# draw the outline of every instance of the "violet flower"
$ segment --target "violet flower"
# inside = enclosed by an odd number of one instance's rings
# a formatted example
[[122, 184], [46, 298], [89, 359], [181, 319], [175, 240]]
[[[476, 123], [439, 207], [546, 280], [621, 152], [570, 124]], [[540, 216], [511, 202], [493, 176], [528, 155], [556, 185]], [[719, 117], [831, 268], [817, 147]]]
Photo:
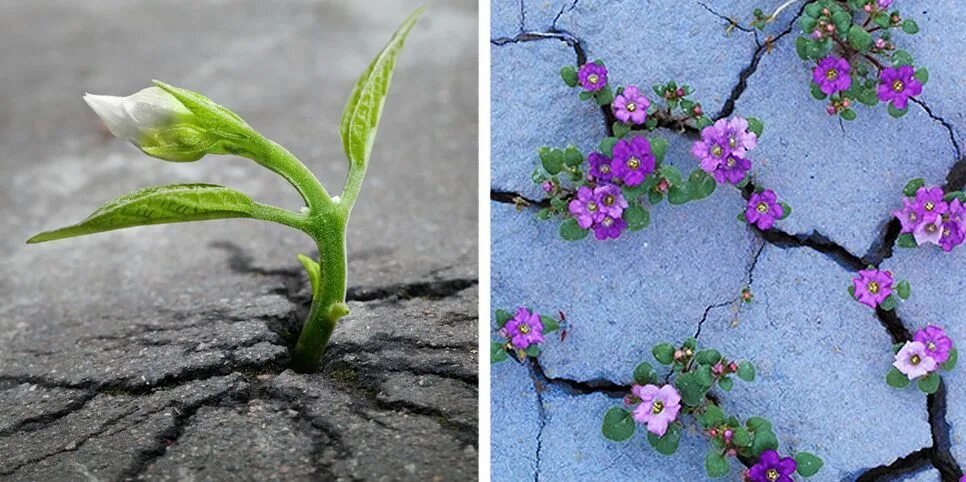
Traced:
[[740, 157], [744, 157], [748, 151], [753, 150], [757, 145], [757, 135], [748, 129], [749, 125], [747, 119], [737, 116], [727, 120], [725, 129], [728, 148], [731, 154], [734, 154]]
[[760, 454], [758, 462], [749, 469], [747, 474], [749, 479], [753, 482], [793, 482], [792, 476], [795, 472], [797, 468], [797, 463], [793, 458], [789, 457], [782, 458], [776, 450], [766, 450]]
[[579, 226], [583, 229], [588, 229], [593, 224], [603, 218], [597, 198], [591, 188], [586, 186], [581, 186], [578, 190], [576, 198], [570, 201], [568, 207], [569, 211], [577, 221]]
[[595, 180], [606, 181], [610, 181], [614, 175], [611, 165], [612, 160], [605, 155], [597, 152], [591, 152], [588, 156], [588, 161], [590, 166], [589, 173]]
[[923, 86], [921, 82], [914, 77], [915, 71], [911, 66], [901, 66], [897, 68], [884, 68], [880, 75], [880, 83], [878, 87], [877, 94], [880, 101], [887, 102], [891, 102], [895, 108], [902, 110], [907, 108], [909, 98], [921, 94]]
[[578, 72], [578, 78], [579, 82], [584, 89], [589, 92], [595, 92], [603, 89], [607, 82], [607, 69], [602, 65], [593, 62], [589, 62], [581, 66]]
[[877, 5], [879, 8], [884, 10], [889, 8], [892, 4], [894, 0], [877, 0]]
[[719, 165], [717, 169], [710, 173], [718, 183], [723, 184], [725, 183], [738, 184], [744, 179], [747, 172], [751, 167], [751, 161], [740, 157], [734, 154], [730, 154], [726, 160]]
[[704, 127], [701, 132], [701, 140], [695, 142], [692, 146], [692, 154], [700, 160], [700, 167], [705, 171], [709, 173], [713, 172], [727, 157], [730, 154], [728, 121], [724, 119], [720, 119], [712, 125]]
[[963, 228], [963, 224], [955, 221], [945, 221], [941, 227], [941, 233], [938, 245], [946, 252], [949, 252], [958, 245], [963, 243], [964, 239], [966, 239], [966, 233]]
[[623, 92], [615, 97], [612, 103], [612, 111], [617, 119], [626, 124], [644, 124], [650, 103], [648, 99], [643, 95], [637, 87], [633, 86], [627, 86]]
[[931, 188], [921, 187], [917, 190], [915, 197], [916, 206], [920, 219], [931, 213], [940, 214], [945, 214], [949, 208], [949, 204], [943, 200], [945, 194], [941, 187], [936, 186]]
[[917, 204], [905, 197], [902, 199], [903, 207], [901, 209], [892, 213], [900, 222], [901, 226], [901, 233], [912, 233], [918, 225], [921, 219], [917, 208]]
[[943, 233], [942, 224], [942, 217], [936, 214], [931, 213], [925, 217], [912, 233], [918, 246], [928, 243], [939, 245]]
[[544, 342], [544, 338], [542, 332], [544, 328], [539, 315], [536, 311], [531, 313], [528, 309], [521, 307], [517, 310], [515, 317], [507, 322], [501, 332], [505, 331], [506, 335], [510, 340], [511, 344], [517, 349], [524, 350], [533, 344], [539, 344]]
[[784, 215], [784, 211], [781, 205], [777, 203], [777, 195], [771, 189], [767, 189], [759, 193], [753, 193], [749, 199], [745, 213], [745, 217], [749, 224], [755, 225], [762, 230], [767, 230], [772, 228], [776, 220], [780, 218]]
[[852, 279], [854, 290], [854, 295], [857, 301], [874, 309], [884, 301], [892, 292], [892, 287], [894, 280], [891, 272], [874, 269], [859, 270], [859, 276]]
[[926, 347], [923, 343], [916, 341], [908, 341], [896, 354], [893, 366], [908, 377], [909, 381], [926, 375], [935, 370], [938, 364], [929, 354]]
[[927, 355], [933, 359], [938, 364], [944, 363], [948, 360], [953, 344], [952, 340], [948, 337], [943, 329], [934, 325], [929, 325], [915, 332], [913, 340], [924, 345]]
[[632, 393], [642, 401], [634, 410], [632, 415], [636, 422], [646, 424], [647, 430], [659, 436], [663, 436], [666, 432], [670, 423], [676, 419], [680, 410], [680, 394], [670, 383], [660, 387], [649, 385], [636, 385], [632, 387]]
[[628, 204], [621, 190], [618, 186], [611, 184], [607, 184], [598, 187], [594, 189], [594, 193], [600, 213], [605, 216], [609, 216], [616, 219], [621, 217], [623, 210], [627, 208]]
[[813, 70], [813, 80], [820, 88], [823, 93], [830, 95], [849, 89], [851, 85], [850, 66], [849, 62], [845, 59], [832, 56], [828, 56], [818, 62], [816, 66]]
[[613, 152], [612, 170], [615, 176], [621, 179], [626, 186], [636, 186], [642, 183], [646, 177], [654, 171], [656, 163], [649, 141], [641, 136], [633, 136], [630, 140], [622, 139], [615, 144]]
[[626, 222], [621, 218], [616, 218], [609, 216], [605, 216], [593, 226], [594, 233], [596, 240], [617, 239], [626, 227]]

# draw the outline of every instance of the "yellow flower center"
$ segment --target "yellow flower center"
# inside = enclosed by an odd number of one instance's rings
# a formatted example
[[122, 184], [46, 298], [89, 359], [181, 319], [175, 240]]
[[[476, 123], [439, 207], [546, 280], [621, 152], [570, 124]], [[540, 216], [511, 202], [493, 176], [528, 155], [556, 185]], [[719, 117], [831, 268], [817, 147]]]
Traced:
[[928, 211], [932, 211], [935, 207], [934, 203], [930, 202], [926, 202], [924, 206], [924, 208]]
[[522, 325], [519, 325], [518, 329], [521, 334], [527, 334], [531, 331], [529, 325], [525, 324], [520, 324]]
[[829, 69], [826, 73], [826, 78], [829, 80], [835, 80], [838, 76], [838, 71], [835, 69]]
[[587, 210], [592, 212], [597, 210], [598, 206], [596, 202], [592, 201], [591, 201], [587, 203]]
[[588, 77], [588, 81], [592, 84], [596, 84], [599, 80], [599, 76], [596, 74], [590, 74]]
[[664, 403], [659, 400], [657, 400], [652, 403], [652, 407], [651, 412], [655, 415], [659, 414], [663, 411], [664, 407]]
[[902, 92], [904, 88], [904, 83], [900, 80], [895, 80], [892, 85], [892, 89], [896, 92]]
[[949, 237], [951, 234], [951, 230], [947, 227], [945, 227], [944, 226], [942, 235], [945, 239], [945, 237]]
[[927, 345], [928, 350], [931, 351], [935, 351], [937, 347], [936, 347], [935, 343], [930, 341]]
[[873, 281], [869, 282], [867, 288], [869, 292], [873, 294], [877, 294], [879, 290], [879, 285], [877, 282]]
[[612, 218], [608, 217], [605, 217], [603, 221], [601, 223], [606, 227], [610, 227], [613, 223], [614, 222]]
[[728, 143], [729, 141], [729, 147], [733, 148], [736, 147], [737, 143], [737, 141], [735, 137], [729, 137]]
[[925, 229], [928, 233], [932, 233], [936, 232], [938, 228], [936, 224], [928, 224], [925, 228]]
[[760, 213], [766, 213], [768, 210], [768, 206], [765, 202], [761, 202], [756, 206], [756, 210]]
[[729, 157], [726, 162], [727, 167], [729, 167], [730, 168], [735, 166], [736, 162], [734, 158], [733, 157]]
[[715, 144], [711, 149], [711, 154], [715, 157], [720, 157], [723, 153], [723, 148], [719, 145]]
[[635, 103], [631, 102], [626, 104], [626, 110], [630, 112], [634, 112], [635, 111], [637, 107]]
[[627, 162], [627, 166], [632, 169], [637, 170], [640, 166], [640, 161], [639, 159], [635, 157], [631, 157]]
[[914, 212], [910, 212], [908, 216], [908, 218], [909, 220], [914, 222], [915, 221], [918, 219], [916, 213]]
[[921, 357], [917, 354], [916, 354], [911, 357], [910, 358], [910, 363], [914, 365], [918, 365], [921, 361]]
[[599, 169], [602, 173], [606, 173], [605, 174], [610, 172], [610, 166], [607, 164], [603, 164], [605, 165], [601, 165]]
[[603, 198], [602, 202], [603, 200], [604, 205], [609, 206], [613, 205], [615, 203], [616, 199], [613, 195], [607, 195]]
[[766, 473], [766, 477], [768, 481], [772, 482], [777, 481], [780, 476], [780, 475], [777, 470], [773, 469], [769, 469]]

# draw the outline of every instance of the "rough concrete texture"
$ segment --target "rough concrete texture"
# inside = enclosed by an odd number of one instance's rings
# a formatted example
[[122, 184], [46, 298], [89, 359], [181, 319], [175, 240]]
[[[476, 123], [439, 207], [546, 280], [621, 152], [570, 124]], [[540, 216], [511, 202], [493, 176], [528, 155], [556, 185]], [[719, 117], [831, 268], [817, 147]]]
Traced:
[[339, 190], [346, 171], [336, 124], [353, 83], [397, 25], [419, 2], [341, 2], [301, 0], [280, 4], [255, 1], [97, 2], [11, 1], [0, 20], [0, 52], [6, 92], [0, 113], [0, 255], [0, 402], [7, 408], [0, 417], [0, 480], [234, 479], [459, 480], [476, 477], [476, 266], [477, 4], [471, 1], [437, 2], [414, 29], [399, 62], [365, 184], [349, 227], [349, 298], [352, 311], [336, 331], [319, 375], [304, 375], [285, 370], [309, 301], [307, 282], [294, 254], [315, 254], [311, 240], [291, 230], [254, 221], [232, 220], [140, 228], [28, 247], [22, 242], [38, 231], [79, 221], [106, 200], [143, 186], [181, 182], [210, 182], [234, 187], [263, 202], [298, 210], [299, 197], [281, 178], [247, 160], [224, 155], [182, 165], [152, 159], [106, 133], [80, 96], [86, 92], [127, 95], [148, 85], [153, 77], [204, 93], [240, 114], [255, 128], [300, 156], [332, 192]]
[[[859, 120], [846, 124], [829, 117], [807, 91], [808, 74], [794, 52], [794, 25], [800, 6], [789, 8], [761, 34], [748, 31], [753, 6], [770, 11], [782, 2], [611, 2], [495, 1], [493, 34], [492, 301], [494, 309], [528, 305], [551, 314], [563, 309], [569, 322], [567, 338], [549, 337], [538, 363], [519, 365], [508, 361], [492, 370], [493, 480], [703, 480], [704, 441], [692, 433], [673, 458], [656, 454], [639, 435], [624, 445], [607, 442], [599, 433], [603, 413], [628, 389], [632, 369], [659, 341], [677, 341], [697, 333], [700, 342], [758, 364], [758, 380], [719, 395], [726, 410], [742, 418], [758, 415], [772, 419], [783, 448], [815, 452], [827, 466], [812, 481], [959, 481], [966, 452], [966, 412], [961, 409], [958, 371], [945, 376], [945, 389], [928, 397], [912, 389], [900, 391], [885, 386], [893, 342], [934, 319], [947, 325], [955, 338], [966, 338], [953, 323], [962, 306], [961, 253], [892, 250], [898, 227], [890, 218], [906, 180], [917, 176], [959, 190], [966, 180], [966, 161], [961, 156], [963, 63], [942, 60], [963, 37], [952, 2], [905, 2], [897, 8], [920, 23], [921, 34], [900, 39], [930, 72], [930, 83], [904, 120], [892, 120], [883, 110], [859, 109]], [[743, 202], [735, 191], [721, 188], [710, 199], [679, 208], [662, 204], [651, 211], [651, 227], [613, 242], [563, 242], [557, 235], [557, 224], [535, 221], [532, 208], [508, 205], [515, 194], [541, 199], [528, 180], [540, 145], [594, 145], [605, 129], [599, 109], [576, 103], [559, 81], [558, 68], [578, 57], [605, 59], [616, 83], [654, 83], [672, 75], [699, 88], [696, 96], [709, 112], [761, 117], [766, 131], [753, 157], [756, 185], [775, 189], [794, 209], [792, 216], [766, 234], [740, 226], [733, 218]], [[850, 300], [846, 290], [855, 271], [879, 263], [913, 283], [913, 298], [892, 315], [874, 312]], [[687, 149], [695, 133], [670, 135], [668, 160], [686, 169], [694, 166]], [[736, 303], [741, 288], [750, 284], [755, 298], [751, 305]], [[736, 463], [729, 480], [737, 480], [741, 466]], [[732, 18], [737, 24], [729, 36], [725, 31]]]

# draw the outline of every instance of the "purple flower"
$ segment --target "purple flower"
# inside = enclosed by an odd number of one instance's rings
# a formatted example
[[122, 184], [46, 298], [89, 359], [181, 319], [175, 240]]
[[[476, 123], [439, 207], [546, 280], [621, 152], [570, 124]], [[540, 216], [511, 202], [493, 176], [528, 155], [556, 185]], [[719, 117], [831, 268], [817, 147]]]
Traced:
[[944, 194], [942, 188], [937, 186], [931, 188], [921, 187], [917, 190], [915, 198], [916, 202], [916, 207], [920, 218], [926, 217], [929, 213], [942, 214], [946, 213], [949, 207], [948, 203], [943, 200]]
[[592, 62], [581, 66], [578, 73], [578, 79], [580, 84], [586, 91], [593, 92], [601, 90], [607, 83], [607, 69], [602, 65]]
[[830, 56], [819, 61], [813, 71], [813, 80], [820, 88], [823, 93], [830, 95], [846, 90], [851, 86], [850, 65], [846, 59]]
[[701, 130], [701, 140], [695, 142], [692, 147], [692, 154], [700, 160], [700, 167], [705, 171], [709, 173], [713, 172], [730, 154], [728, 120], [721, 119]]
[[916, 243], [921, 246], [926, 243], [940, 245], [940, 240], [943, 234], [942, 223], [942, 217], [933, 213], [928, 213], [923, 219], [913, 232]]
[[922, 83], [914, 77], [915, 71], [911, 66], [901, 66], [897, 68], [887, 68], [883, 69], [880, 75], [880, 83], [878, 87], [877, 94], [880, 101], [887, 102], [892, 102], [893, 106], [900, 110], [907, 108], [908, 98], [918, 95], [922, 92]]
[[734, 154], [732, 154], [711, 173], [716, 182], [723, 184], [725, 183], [738, 184], [743, 180], [747, 172], [751, 167], [751, 162]]
[[612, 104], [612, 109], [614, 114], [617, 119], [626, 124], [643, 124], [646, 119], [646, 112], [650, 105], [649, 100], [634, 86], [629, 86], [624, 89], [622, 93], [616, 96]]
[[612, 169], [615, 175], [621, 179], [626, 186], [636, 186], [642, 183], [647, 175], [651, 174], [655, 170], [656, 159], [652, 153], [650, 143], [646, 138], [639, 136], [633, 136], [630, 140], [624, 139], [619, 140], [613, 149]]
[[591, 152], [588, 157], [588, 161], [590, 166], [589, 173], [595, 180], [608, 181], [613, 177], [613, 171], [611, 165], [611, 159], [603, 154], [596, 152]]
[[748, 121], [744, 118], [737, 116], [727, 120], [726, 129], [729, 152], [742, 157], [749, 151], [754, 149], [757, 145], [757, 134], [748, 130]]
[[797, 464], [793, 458], [789, 457], [783, 458], [774, 450], [765, 450], [759, 457], [758, 463], [751, 467], [748, 471], [748, 478], [753, 482], [793, 482], [792, 476], [795, 472], [797, 468]]
[[918, 225], [921, 219], [917, 205], [908, 198], [902, 198], [903, 208], [892, 213], [895, 217], [899, 219], [901, 226], [901, 233], [910, 233], [914, 231]]
[[877, 0], [877, 6], [881, 9], [887, 9], [892, 5], [893, 1], [894, 0]]
[[892, 292], [893, 278], [891, 272], [873, 269], [859, 270], [859, 277], [853, 278], [854, 294], [857, 301], [870, 307], [875, 308], [885, 300]]
[[933, 359], [938, 365], [948, 360], [950, 352], [953, 346], [952, 340], [948, 337], [943, 329], [934, 325], [929, 325], [915, 332], [913, 340], [924, 345], [927, 355]]
[[507, 322], [501, 332], [505, 334], [510, 340], [513, 346], [517, 349], [524, 350], [533, 344], [539, 344], [544, 342], [544, 338], [542, 332], [544, 328], [539, 315], [536, 311], [532, 313], [524, 307], [520, 307], [517, 311], [515, 317]]
[[950, 252], [954, 248], [963, 242], [966, 237], [966, 233], [964, 233], [963, 224], [953, 221], [945, 221], [941, 227], [941, 234], [939, 242], [940, 247], [946, 252]]
[[753, 193], [749, 199], [745, 213], [745, 217], [749, 224], [755, 225], [762, 230], [767, 230], [772, 228], [776, 220], [784, 215], [784, 211], [781, 205], [777, 203], [777, 195], [771, 189], [767, 189], [759, 193]]
[[662, 437], [666, 433], [669, 423], [675, 421], [680, 410], [680, 396], [677, 390], [671, 385], [667, 384], [661, 387], [650, 385], [636, 385], [632, 387], [632, 393], [642, 401], [633, 411], [633, 417], [637, 422], [646, 424], [648, 431]]
[[603, 218], [603, 214], [601, 210], [593, 190], [586, 186], [581, 186], [578, 190], [576, 198], [570, 201], [568, 207], [570, 212], [575, 218], [581, 228], [588, 229], [593, 224]]
[[923, 343], [916, 341], [908, 341], [896, 354], [893, 366], [908, 377], [911, 380], [924, 376], [936, 369], [937, 363], [930, 355]]
[[621, 218], [616, 218], [609, 216], [604, 216], [600, 221], [593, 226], [595, 236], [597, 240], [617, 239], [626, 227], [626, 222]]
[[627, 208], [628, 204], [623, 195], [621, 190], [618, 186], [611, 184], [607, 184], [598, 187], [594, 189], [594, 195], [596, 199], [599, 210], [605, 216], [609, 216], [616, 219], [621, 217], [624, 209]]

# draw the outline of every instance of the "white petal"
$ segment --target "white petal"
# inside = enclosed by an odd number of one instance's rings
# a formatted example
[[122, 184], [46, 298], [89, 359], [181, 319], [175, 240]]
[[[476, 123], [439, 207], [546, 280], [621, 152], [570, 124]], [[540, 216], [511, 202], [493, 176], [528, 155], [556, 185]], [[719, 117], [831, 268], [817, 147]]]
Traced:
[[175, 97], [158, 87], [149, 87], [123, 99], [123, 107], [129, 117], [141, 128], [153, 128], [163, 126], [173, 122], [179, 117], [191, 114]]
[[113, 96], [85, 94], [84, 99], [86, 103], [90, 106], [101, 119], [112, 133], [117, 137], [134, 142], [139, 136], [139, 130], [125, 110], [123, 106], [124, 98]]

